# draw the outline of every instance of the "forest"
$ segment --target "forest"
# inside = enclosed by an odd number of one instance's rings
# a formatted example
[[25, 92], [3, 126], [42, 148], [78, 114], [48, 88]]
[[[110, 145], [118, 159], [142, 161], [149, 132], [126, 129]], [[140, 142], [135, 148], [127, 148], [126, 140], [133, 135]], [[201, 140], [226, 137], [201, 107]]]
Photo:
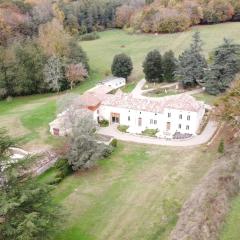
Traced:
[[9, 96], [16, 96], [29, 95], [38, 93], [57, 92], [72, 88], [76, 85], [87, 79], [91, 71], [86, 54], [79, 44], [79, 40], [90, 40], [98, 38], [97, 32], [113, 28], [122, 28], [129, 33], [169, 33], [183, 31], [196, 24], [210, 24], [228, 21], [236, 21], [240, 20], [240, 2], [236, 0], [230, 0], [226, 1], [222, 0], [197, 0], [193, 1], [183, 0], [171, 0], [173, 1], [159, 0], [154, 1], [148, 0], [100, 0], [68, 1], [28, 0], [24, 1], [18, 0], [0, 0], [0, 100]]

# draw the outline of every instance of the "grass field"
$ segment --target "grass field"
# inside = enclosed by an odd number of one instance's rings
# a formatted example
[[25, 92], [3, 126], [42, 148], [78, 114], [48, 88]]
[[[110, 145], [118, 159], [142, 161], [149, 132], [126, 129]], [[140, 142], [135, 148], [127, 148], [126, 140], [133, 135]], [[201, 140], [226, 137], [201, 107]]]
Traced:
[[220, 235], [220, 240], [239, 240], [240, 238], [240, 231], [239, 227], [240, 217], [240, 196], [238, 196], [232, 201], [231, 205], [231, 209], [225, 222], [226, 222]]
[[240, 43], [240, 23], [224, 23], [224, 24], [201, 26], [197, 26], [183, 33], [165, 34], [154, 35], [150, 34], [136, 34], [130, 35], [121, 30], [113, 30], [100, 33], [100, 39], [89, 41], [81, 42], [82, 46], [87, 53], [90, 60], [91, 67], [102, 75], [106, 73], [110, 72], [111, 65], [114, 55], [123, 52], [131, 56], [134, 64], [134, 75], [139, 77], [142, 76], [142, 63], [149, 50], [157, 49], [162, 53], [168, 50], [173, 50], [177, 56], [185, 49], [189, 46], [194, 31], [199, 30], [201, 34], [201, 37], [204, 42], [203, 50], [206, 56], [217, 46], [222, 43], [224, 37], [234, 39], [236, 43]]
[[[62, 203], [65, 208], [64, 230], [55, 237], [56, 240], [121, 240], [125, 239], [138, 240], [165, 240], [176, 222], [179, 209], [183, 202], [189, 195], [194, 187], [205, 173], [215, 158], [217, 153], [215, 149], [205, 149], [205, 147], [183, 149], [155, 146], [150, 146], [128, 143], [119, 142], [118, 147], [110, 158], [103, 161], [93, 170], [76, 174], [65, 179], [53, 192], [53, 197], [56, 202]], [[40, 181], [49, 181], [54, 174], [51, 170], [41, 177]]]

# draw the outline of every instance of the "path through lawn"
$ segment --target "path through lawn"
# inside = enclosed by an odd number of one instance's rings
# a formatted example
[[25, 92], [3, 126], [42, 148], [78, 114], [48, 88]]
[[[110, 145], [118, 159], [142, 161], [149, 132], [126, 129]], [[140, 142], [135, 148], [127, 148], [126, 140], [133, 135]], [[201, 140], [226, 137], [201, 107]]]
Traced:
[[[177, 210], [174, 210], [177, 205], [182, 203], [202, 176], [207, 170], [215, 156], [215, 151], [211, 150], [205, 152], [204, 147], [189, 149], [162, 147], [158, 147], [124, 143], [120, 143], [118, 148], [111, 158], [102, 162], [97, 168], [88, 172], [77, 174], [69, 177], [60, 184], [54, 192], [54, 199], [59, 202], [63, 203], [66, 209], [66, 217], [64, 222], [65, 230], [54, 239], [61, 240], [121, 240], [126, 239], [130, 240], [167, 239], [169, 232], [175, 224], [177, 219]], [[49, 179], [49, 174], [46, 174], [46, 178]]]

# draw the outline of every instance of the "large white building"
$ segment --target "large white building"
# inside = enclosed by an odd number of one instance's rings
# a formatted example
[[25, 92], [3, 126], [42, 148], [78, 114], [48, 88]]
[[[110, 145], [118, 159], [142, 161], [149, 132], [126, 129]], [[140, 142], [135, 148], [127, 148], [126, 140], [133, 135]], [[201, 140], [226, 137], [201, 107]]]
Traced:
[[196, 135], [205, 112], [205, 107], [203, 102], [200, 102], [191, 96], [187, 95], [179, 95], [164, 97], [157, 101], [149, 99], [141, 99], [135, 98], [130, 94], [118, 93], [114, 95], [108, 95], [94, 112], [94, 118], [97, 122], [104, 119], [108, 120], [110, 124], [117, 124], [129, 126], [127, 131], [130, 133], [140, 133], [147, 129], [154, 129], [158, 130], [157, 136], [165, 138], [166, 137], [172, 138], [177, 135]]

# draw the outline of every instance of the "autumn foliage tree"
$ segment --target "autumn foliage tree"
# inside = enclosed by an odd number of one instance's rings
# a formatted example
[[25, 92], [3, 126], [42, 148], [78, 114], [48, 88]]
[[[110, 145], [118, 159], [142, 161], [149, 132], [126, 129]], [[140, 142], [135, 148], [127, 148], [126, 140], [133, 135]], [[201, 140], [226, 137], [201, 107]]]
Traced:
[[81, 63], [77, 63], [79, 64], [69, 64], [66, 68], [66, 75], [68, 80], [70, 84], [70, 87], [72, 90], [73, 86], [82, 81], [88, 76], [88, 72], [84, 65]]

